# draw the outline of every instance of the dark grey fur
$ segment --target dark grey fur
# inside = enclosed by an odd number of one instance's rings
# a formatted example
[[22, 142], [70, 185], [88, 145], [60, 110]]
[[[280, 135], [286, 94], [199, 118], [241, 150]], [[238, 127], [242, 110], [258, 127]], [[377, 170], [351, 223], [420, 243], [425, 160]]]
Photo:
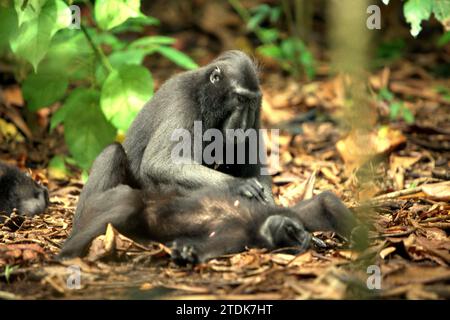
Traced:
[[309, 246], [311, 237], [307, 231], [326, 230], [334, 231], [348, 237], [356, 222], [352, 214], [333, 193], [325, 192], [310, 200], [303, 201], [291, 208], [282, 208], [272, 205], [266, 205], [243, 196], [235, 195], [223, 188], [210, 188], [198, 189], [187, 196], [175, 191], [171, 193], [158, 193], [134, 189], [127, 185], [128, 162], [121, 144], [113, 144], [106, 148], [100, 157], [107, 155], [112, 160], [108, 162], [112, 167], [105, 167], [104, 163], [94, 162], [93, 170], [99, 173], [96, 187], [91, 189], [92, 193], [87, 199], [69, 238], [65, 243], [59, 257], [68, 258], [84, 255], [90, 243], [95, 237], [104, 233], [109, 222], [121, 232], [135, 239], [151, 240], [165, 243], [173, 248], [172, 257], [176, 262], [181, 264], [201, 262], [224, 254], [240, 252], [247, 247], [256, 247], [272, 249], [289, 246], [297, 247], [300, 252]]
[[0, 162], [0, 212], [2, 216], [0, 216], [0, 222], [4, 220], [4, 216], [9, 216], [13, 209], [17, 209], [18, 213], [30, 216], [44, 212], [49, 202], [47, 189], [36, 182], [17, 168], [7, 164]]

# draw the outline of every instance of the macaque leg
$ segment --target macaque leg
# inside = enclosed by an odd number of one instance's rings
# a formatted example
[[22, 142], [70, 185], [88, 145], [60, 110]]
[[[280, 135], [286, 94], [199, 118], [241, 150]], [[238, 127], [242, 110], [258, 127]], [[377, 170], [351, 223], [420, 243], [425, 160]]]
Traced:
[[122, 233], [135, 235], [139, 233], [141, 229], [145, 228], [145, 224], [142, 217], [142, 212], [144, 208], [144, 203], [142, 199], [141, 192], [123, 184], [112, 189], [88, 198], [85, 204], [83, 215], [78, 221], [79, 225], [78, 230], [73, 230], [70, 237], [66, 240], [58, 257], [63, 259], [75, 257], [84, 255], [89, 245], [94, 238], [105, 233], [107, 225], [110, 223], [118, 230]]
[[327, 191], [314, 197], [314, 198], [299, 202], [292, 208], [297, 214], [300, 220], [308, 231], [332, 231], [337, 233], [340, 235], [348, 238], [351, 234], [352, 229], [358, 225], [356, 219], [352, 213], [334, 193]]

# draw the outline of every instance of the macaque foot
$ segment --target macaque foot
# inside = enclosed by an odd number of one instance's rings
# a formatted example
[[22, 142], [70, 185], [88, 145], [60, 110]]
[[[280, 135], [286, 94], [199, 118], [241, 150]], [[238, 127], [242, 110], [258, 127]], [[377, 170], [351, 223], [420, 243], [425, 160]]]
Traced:
[[197, 250], [193, 245], [186, 245], [188, 244], [183, 245], [176, 241], [174, 241], [170, 247], [171, 249], [171, 258], [178, 266], [194, 265], [199, 263], [199, 259], [198, 255]]

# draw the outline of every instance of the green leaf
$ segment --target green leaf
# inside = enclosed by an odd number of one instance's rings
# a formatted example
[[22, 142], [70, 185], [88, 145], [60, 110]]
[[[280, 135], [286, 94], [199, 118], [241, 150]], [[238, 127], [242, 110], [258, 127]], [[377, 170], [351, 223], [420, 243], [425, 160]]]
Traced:
[[6, 265], [2, 274], [2, 275], [5, 279], [8, 284], [10, 283], [10, 279], [13, 272], [19, 268], [19, 266], [10, 265]]
[[87, 31], [93, 40], [95, 44], [100, 45], [104, 45], [104, 44], [110, 47], [113, 51], [117, 50], [121, 50], [126, 47], [127, 43], [123, 41], [122, 41], [113, 34], [110, 32], [100, 32], [100, 33], [94, 28], [86, 28]]
[[304, 68], [306, 75], [309, 79], [313, 79], [316, 73], [315, 65], [315, 61], [313, 56], [311, 52], [307, 50], [303, 50], [300, 55], [300, 62], [301, 64]]
[[86, 90], [85, 88], [78, 88], [73, 91], [63, 105], [52, 115], [50, 123], [50, 131], [52, 131], [58, 124], [63, 123], [67, 116], [67, 115], [72, 108], [77, 108], [78, 106], [76, 99], [83, 96], [85, 94]]
[[404, 119], [406, 123], [410, 124], [414, 123], [415, 119], [413, 114], [408, 108], [404, 107], [403, 106], [402, 113], [403, 119]]
[[89, 172], [87, 170], [83, 170], [82, 172], [81, 179], [84, 184], [86, 184], [88, 180], [89, 176]]
[[67, 113], [67, 109], [60, 107], [52, 116], [50, 122], [50, 132], [54, 130], [59, 124], [63, 122], [66, 117]]
[[116, 134], [116, 130], [107, 120], [101, 110], [99, 104], [99, 92], [91, 89], [80, 89], [73, 92], [66, 102], [64, 108], [67, 108], [64, 123], [64, 132], [66, 143], [73, 157], [81, 168], [85, 169], [89, 169], [97, 155], [109, 144], [113, 142]]
[[390, 105], [390, 116], [391, 120], [393, 120], [397, 119], [398, 115], [399, 115], [402, 108], [403, 108], [402, 103], [398, 102], [395, 102]]
[[169, 45], [174, 44], [176, 40], [175, 39], [171, 37], [161, 36], [148, 36], [146, 37], [140, 38], [132, 42], [128, 47], [129, 48], [141, 48], [145, 49], [150, 48], [154, 49], [156, 44], [157, 45]]
[[15, 5], [15, 9], [17, 14], [18, 20], [18, 24], [19, 28], [24, 22], [27, 22], [33, 19], [35, 19], [40, 15], [42, 7], [46, 4], [47, 0], [36, 0], [32, 1], [26, 0], [16, 0], [14, 1]]
[[265, 4], [262, 4], [250, 10], [252, 12], [252, 16], [250, 18], [247, 23], [247, 28], [252, 31], [258, 28], [263, 21], [270, 15], [271, 11], [271, 9], [269, 5]]
[[267, 17], [269, 13], [269, 12], [260, 11], [258, 12], [250, 18], [247, 24], [247, 28], [252, 31], [256, 29]]
[[[141, 65], [146, 55], [152, 52], [147, 49], [131, 49], [129, 48], [124, 51], [117, 51], [112, 53], [108, 58], [110, 63], [114, 69], [118, 69], [125, 65]], [[102, 65], [98, 65], [96, 72], [96, 77], [97, 83], [104, 83], [109, 74]]]
[[72, 157], [68, 156], [65, 157], [65, 162], [70, 165], [74, 166], [78, 165], [77, 164], [76, 160]]
[[273, 7], [270, 14], [270, 21], [271, 23], [275, 23], [279, 20], [281, 13], [281, 7]]
[[150, 26], [159, 25], [159, 20], [153, 17], [140, 14], [141, 15], [135, 18], [130, 18], [120, 25], [112, 29], [111, 32], [115, 33], [130, 32], [135, 32], [140, 33], [144, 31], [144, 27], [146, 26]]
[[140, 49], [127, 49], [129, 50], [122, 51], [118, 51], [111, 54], [108, 58], [113, 68], [117, 69], [126, 64], [138, 65], [142, 64], [143, 61], [148, 52], [146, 51], [148, 50]]
[[288, 39], [283, 40], [280, 45], [283, 56], [288, 59], [292, 61], [292, 60], [296, 59], [296, 57], [299, 53], [300, 51], [296, 41], [292, 38], [288, 38]]
[[134, 65], [123, 65], [121, 68], [112, 72], [105, 81], [101, 93], [101, 107], [107, 119], [117, 128], [121, 130], [126, 131], [134, 119], [137, 114], [153, 94], [153, 80], [149, 71], [145, 67]]
[[258, 33], [260, 38], [263, 43], [270, 43], [276, 41], [279, 37], [279, 32], [277, 29], [273, 28], [267, 29], [269, 28], [263, 28], [258, 31]]
[[133, 17], [137, 17], [141, 15], [140, 8], [140, 0], [96, 0], [95, 5], [95, 18], [98, 24], [102, 29], [107, 30], [111, 29], [123, 23], [128, 19]]
[[413, 182], [409, 184], [408, 184], [407, 188], [410, 189], [416, 188], [417, 186], [417, 182]]
[[38, 1], [29, 1], [25, 10], [18, 14], [21, 20], [21, 25], [10, 42], [11, 48], [14, 53], [30, 62], [36, 71], [39, 63], [43, 58], [47, 52], [52, 38], [57, 31], [70, 25], [71, 21], [71, 12], [67, 5], [61, 0], [47, 0], [36, 16], [36, 12], [31, 9], [35, 3], [41, 3]]
[[301, 54], [308, 51], [306, 47], [302, 41], [298, 39], [294, 38], [288, 38], [284, 40], [283, 40], [280, 46], [284, 57], [292, 61], [293, 60], [298, 58], [298, 56], [301, 60]]
[[262, 13], [266, 13], [266, 14], [270, 13], [271, 7], [267, 4], [261, 4], [256, 7], [250, 9], [250, 10], [253, 14]]
[[60, 156], [54, 156], [50, 161], [48, 165], [48, 174], [52, 179], [61, 180], [66, 180], [69, 175], [69, 171], [66, 166], [65, 164], [64, 157]]
[[4, 7], [0, 5], [0, 52], [4, 48], [9, 45], [9, 41], [12, 35], [17, 32], [18, 22], [16, 12], [13, 7]]
[[422, 20], [429, 20], [432, 10], [432, 0], [408, 0], [404, 5], [404, 13], [406, 20], [411, 26], [411, 31], [410, 29], [411, 34], [415, 37], [419, 34], [422, 29], [421, 24]]
[[268, 45], [263, 45], [258, 47], [257, 50], [258, 53], [265, 56], [273, 58], [278, 60], [283, 58], [283, 54], [280, 47], [276, 45], [272, 44], [266, 44]]
[[450, 0], [433, 0], [433, 11], [438, 21], [439, 20], [446, 28], [446, 30], [450, 30]]
[[181, 67], [187, 69], [196, 69], [198, 66], [190, 57], [183, 53], [171, 47], [161, 46], [155, 48], [155, 52], [156, 51]]
[[62, 75], [54, 73], [40, 73], [36, 74], [30, 74], [22, 84], [22, 91], [24, 98], [27, 102], [27, 106], [32, 112], [44, 107], [47, 107], [58, 100], [63, 97], [68, 87], [68, 81], [66, 77]]
[[384, 87], [379, 92], [379, 98], [383, 100], [390, 101], [392, 101], [394, 99], [394, 95], [393, 94], [388, 88]]
[[450, 89], [445, 86], [440, 85], [433, 89], [437, 92], [437, 93], [441, 95], [441, 97], [447, 101], [450, 101]]
[[448, 43], [450, 43], [450, 31], [448, 31], [442, 35], [438, 40], [437, 46], [442, 47], [446, 45]]
[[406, 42], [402, 39], [393, 39], [393, 40], [382, 42], [379, 44], [376, 55], [379, 59], [388, 60], [395, 60], [401, 58], [406, 47]]
[[[77, 30], [64, 29], [56, 34], [54, 38], [47, 54], [40, 64], [39, 67], [39, 72], [52, 74], [62, 74], [70, 80], [79, 80], [84, 81], [93, 78], [96, 62], [96, 57], [94, 52], [81, 31]], [[93, 79], [91, 79], [92, 84]]]

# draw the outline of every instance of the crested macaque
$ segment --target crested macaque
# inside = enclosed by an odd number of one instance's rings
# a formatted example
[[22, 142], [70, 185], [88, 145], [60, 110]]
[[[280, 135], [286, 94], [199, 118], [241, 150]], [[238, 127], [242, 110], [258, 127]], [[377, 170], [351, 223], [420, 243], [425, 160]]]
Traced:
[[49, 200], [47, 188], [37, 183], [30, 177], [13, 166], [0, 162], [0, 222], [3, 222], [5, 218], [9, 216], [14, 209], [17, 209], [18, 213], [22, 215], [32, 216], [44, 212], [49, 203]]
[[[269, 204], [265, 205], [242, 195], [233, 195], [229, 190], [218, 187], [197, 189], [186, 195], [177, 191], [163, 193], [132, 188], [129, 184], [129, 162], [121, 145], [116, 143], [107, 147], [95, 161], [92, 170], [97, 173], [95, 185], [89, 180], [88, 187], [92, 194], [86, 198], [82, 211], [59, 255], [61, 259], [84, 255], [93, 239], [105, 232], [107, 224], [110, 223], [122, 233], [136, 240], [148, 240], [162, 242], [172, 248], [171, 258], [180, 265], [203, 262], [221, 255], [240, 252], [249, 247], [273, 249], [285, 247], [296, 247], [299, 253], [308, 248], [312, 242], [322, 245], [319, 240], [311, 236], [310, 232], [318, 230], [331, 230], [347, 238], [357, 223], [352, 214], [335, 195], [329, 192], [324, 192], [312, 199], [300, 202], [292, 208], [284, 208]], [[104, 158], [109, 159], [107, 166]]]
[[[219, 188], [227, 191], [234, 195], [241, 195], [265, 204], [273, 202], [270, 176], [261, 174], [263, 157], [257, 157], [255, 161], [248, 161], [259, 153], [264, 154], [265, 150], [260, 133], [260, 122], [261, 94], [256, 66], [250, 58], [242, 52], [234, 50], [225, 52], [209, 64], [196, 70], [185, 72], [175, 76], [164, 83], [136, 117], [128, 131], [123, 146], [129, 162], [123, 177], [127, 184], [134, 188], [164, 192], [173, 192], [188, 195], [194, 190], [204, 188]], [[196, 143], [200, 145], [200, 154], [204, 151], [208, 144], [202, 141], [194, 141], [200, 139], [193, 134], [196, 120], [201, 123], [201, 135], [209, 129], [216, 129], [226, 136], [230, 130], [246, 130], [253, 129], [256, 136], [257, 143], [245, 139], [241, 140], [235, 139], [231, 141], [231, 153], [229, 140], [225, 139], [221, 148], [223, 161], [219, 163], [205, 163], [204, 159], [194, 159]], [[112, 173], [120, 167], [111, 162], [122, 159], [112, 159], [106, 152], [97, 157], [98, 167], [111, 168], [111, 172], [97, 173], [95, 167], [91, 169], [89, 181], [84, 187], [79, 200], [74, 219], [75, 226], [82, 213], [87, 198], [102, 182], [101, 175], [105, 174], [113, 179], [117, 178]], [[173, 150], [179, 142], [172, 137], [175, 131], [185, 129], [192, 141], [192, 152], [189, 164], [176, 162], [173, 158]], [[246, 157], [244, 163], [238, 163], [238, 156]]]
[[[181, 194], [190, 194], [193, 190], [211, 187], [225, 189], [235, 195], [241, 195], [265, 203], [273, 203], [271, 184], [271, 176], [261, 176], [262, 160], [259, 156], [254, 164], [247, 160], [264, 148], [260, 134], [260, 120], [261, 94], [255, 63], [241, 51], [227, 51], [209, 64], [196, 70], [182, 73], [166, 81], [139, 113], [129, 129], [123, 144], [129, 163], [123, 176], [127, 184], [134, 188], [164, 192], [176, 191]], [[191, 164], [176, 163], [172, 157], [173, 150], [178, 142], [171, 137], [179, 129], [186, 130], [192, 140], [197, 139], [194, 135], [195, 121], [201, 122], [202, 134], [209, 129], [217, 129], [226, 136], [228, 130], [255, 129], [258, 146], [245, 139], [233, 145], [233, 155], [227, 155], [227, 145], [222, 146], [223, 163], [206, 163], [201, 159], [190, 158]], [[114, 179], [113, 171], [120, 167], [111, 162], [122, 160], [109, 157], [106, 151], [97, 158], [98, 167], [110, 168], [113, 172], [104, 172], [100, 174], [92, 167], [89, 180], [82, 190], [74, 218], [75, 225], [82, 214], [87, 197], [104, 182], [100, 178], [104, 174]], [[238, 154], [242, 149], [247, 162], [237, 163]], [[202, 152], [207, 144], [198, 140]], [[195, 149], [194, 142], [190, 148]], [[226, 162], [231, 158], [233, 163]]]
[[[117, 143], [110, 145], [98, 156], [93, 165], [89, 179], [82, 191], [75, 215], [72, 232], [63, 247], [59, 257], [64, 258], [84, 255], [90, 243], [95, 237], [104, 233], [108, 222], [130, 238], [163, 242], [172, 248], [172, 259], [181, 264], [201, 262], [220, 255], [242, 251], [247, 247], [258, 247], [272, 249], [283, 247], [297, 247], [300, 252], [309, 247], [311, 242], [321, 245], [319, 240], [311, 236], [310, 232], [318, 230], [330, 230], [348, 237], [356, 219], [337, 197], [331, 193], [323, 193], [310, 200], [303, 201], [291, 208], [283, 208], [273, 205], [270, 176], [262, 175], [263, 157], [257, 157], [257, 161], [247, 161], [265, 147], [261, 144], [260, 121], [261, 94], [255, 65], [249, 57], [240, 51], [228, 51], [204, 67], [177, 75], [164, 83], [149, 102], [139, 113], [128, 131], [123, 146]], [[213, 129], [226, 137], [214, 151], [214, 161], [207, 161], [201, 156], [210, 146], [207, 141], [196, 141], [196, 125], [201, 122], [201, 137], [207, 136]], [[181, 129], [193, 143], [183, 157], [188, 163], [174, 161], [173, 154], [179, 142], [173, 135]], [[256, 135], [256, 142], [246, 135], [236, 140], [230, 132], [252, 132]], [[245, 161], [235, 161], [245, 153]], [[215, 157], [218, 153], [222, 153], [222, 159]]]
[[[224, 139], [222, 149], [222, 159], [214, 163], [207, 163], [204, 158], [195, 159], [196, 150], [202, 153], [209, 144], [202, 141], [194, 141], [199, 139], [194, 133], [194, 123], [198, 120], [201, 124], [201, 136], [209, 129], [216, 129], [226, 136], [229, 132], [249, 132], [254, 130], [258, 142], [262, 142], [260, 135], [260, 112], [262, 97], [256, 67], [252, 60], [243, 52], [235, 50], [225, 52], [209, 64], [196, 70], [179, 74], [165, 82], [137, 116], [128, 131], [123, 146], [130, 162], [130, 169], [134, 178], [142, 188], [165, 191], [177, 189], [181, 193], [188, 194], [193, 190], [208, 187], [228, 189], [232, 194], [240, 195], [254, 199], [263, 203], [273, 202], [270, 176], [261, 176], [261, 170], [264, 164], [260, 156], [256, 161], [248, 160], [265, 149], [262, 143], [256, 144], [247, 138], [242, 140], [234, 139], [232, 154], [225, 146], [225, 142], [230, 140]], [[174, 163], [172, 153], [179, 141], [174, 139], [173, 135], [178, 128], [186, 130], [193, 142], [190, 163], [186, 164]], [[245, 156], [245, 163], [238, 163], [237, 156]], [[196, 149], [195, 142], [199, 145], [200, 150]]]

